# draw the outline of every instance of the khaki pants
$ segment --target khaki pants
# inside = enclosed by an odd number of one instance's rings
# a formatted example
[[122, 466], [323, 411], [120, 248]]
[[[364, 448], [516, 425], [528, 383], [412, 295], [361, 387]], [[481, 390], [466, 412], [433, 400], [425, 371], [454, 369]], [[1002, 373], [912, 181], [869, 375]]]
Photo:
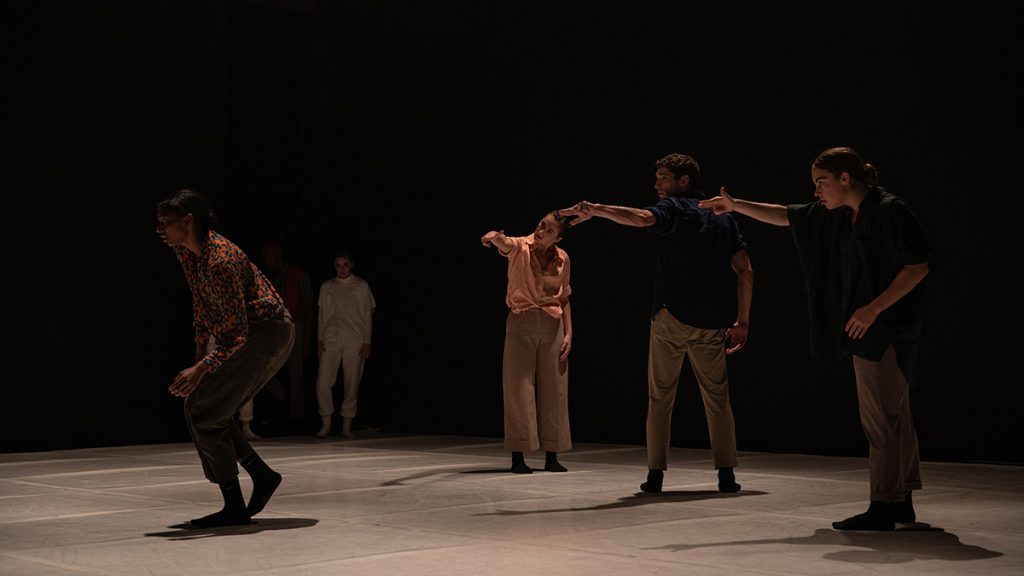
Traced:
[[506, 324], [503, 367], [503, 382], [505, 449], [512, 452], [527, 452], [541, 448], [546, 451], [563, 452], [571, 448], [568, 412], [568, 362], [558, 362], [564, 333], [561, 320], [553, 318], [541, 310], [534, 309], [521, 313], [509, 313]]
[[899, 502], [904, 500], [906, 492], [921, 489], [918, 442], [909, 403], [909, 386], [897, 364], [894, 349], [890, 346], [880, 361], [876, 362], [853, 356], [853, 362], [856, 378], [859, 410], [862, 426], [869, 443], [869, 465], [870, 497], [872, 501]]
[[218, 484], [230, 481], [239, 475], [236, 462], [252, 453], [253, 449], [242, 433], [233, 416], [241, 406], [250, 401], [287, 360], [294, 341], [294, 326], [288, 316], [283, 319], [267, 320], [251, 325], [248, 339], [244, 346], [228, 359], [215, 371], [208, 373], [193, 392], [186, 398], [184, 406], [187, 425], [198, 452], [206, 478]]
[[705, 409], [715, 469], [734, 467], [738, 464], [734, 422], [730, 404], [723, 329], [700, 329], [681, 323], [664, 308], [656, 314], [651, 326], [648, 375], [649, 402], [647, 420], [647, 441], [648, 467], [653, 470], [667, 470], [667, 458], [671, 435], [671, 421], [681, 368], [688, 355], [694, 373], [699, 383]]
[[[304, 414], [304, 391], [303, 358], [305, 342], [304, 340], [305, 328], [302, 323], [293, 321], [295, 328], [295, 337], [291, 352], [286, 362], [289, 383], [288, 388], [289, 416], [293, 419], [301, 418]], [[250, 423], [254, 420], [254, 400], [250, 400], [239, 409], [238, 418], [243, 424]], [[276, 375], [271, 378], [270, 391], [274, 391], [273, 386], [282, 386]]]

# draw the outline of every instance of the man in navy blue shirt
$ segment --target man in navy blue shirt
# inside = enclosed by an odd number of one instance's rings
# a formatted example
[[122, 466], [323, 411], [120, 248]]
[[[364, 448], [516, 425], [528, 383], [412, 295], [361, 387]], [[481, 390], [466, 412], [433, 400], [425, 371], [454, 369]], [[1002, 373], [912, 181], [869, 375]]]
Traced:
[[697, 205], [706, 196], [696, 187], [701, 173], [699, 165], [691, 156], [673, 153], [657, 161], [654, 187], [660, 199], [656, 204], [644, 209], [599, 204], [582, 201], [559, 213], [575, 217], [574, 225], [596, 216], [627, 226], [646, 228], [657, 237], [657, 262], [649, 348], [647, 433], [648, 479], [640, 486], [644, 492], [660, 492], [667, 463], [672, 413], [682, 364], [688, 356], [701, 389], [720, 492], [740, 491], [733, 469], [737, 464], [735, 427], [730, 403], [726, 357], [744, 346], [747, 339], [753, 280], [753, 275], [746, 244], [734, 219], [727, 214], [719, 215]]

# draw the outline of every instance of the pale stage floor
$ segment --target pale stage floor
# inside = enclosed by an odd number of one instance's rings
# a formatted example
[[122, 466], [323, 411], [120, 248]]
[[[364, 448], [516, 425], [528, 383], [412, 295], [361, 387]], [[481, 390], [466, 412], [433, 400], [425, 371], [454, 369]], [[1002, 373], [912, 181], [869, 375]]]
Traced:
[[[864, 510], [868, 496], [865, 459], [743, 452], [737, 473], [743, 492], [720, 495], [707, 450], [673, 449], [663, 495], [638, 495], [646, 470], [643, 446], [580, 444], [560, 457], [570, 472], [514, 475], [498, 438], [378, 436], [353, 440], [288, 437], [255, 443], [263, 458], [285, 476], [281, 488], [253, 526], [193, 531], [179, 526], [186, 520], [220, 508], [219, 490], [204, 479], [191, 444], [144, 445], [35, 453], [0, 454], [0, 575], [274, 574], [445, 575], [516, 574], [615, 576], [644, 574], [769, 575], [938, 574], [1024, 574], [1024, 467], [977, 464], [924, 463], [925, 489], [914, 496], [920, 524], [901, 526], [891, 533], [833, 532], [830, 522]], [[247, 495], [251, 484], [243, 471], [242, 486]], [[541, 468], [542, 453], [527, 462]]]

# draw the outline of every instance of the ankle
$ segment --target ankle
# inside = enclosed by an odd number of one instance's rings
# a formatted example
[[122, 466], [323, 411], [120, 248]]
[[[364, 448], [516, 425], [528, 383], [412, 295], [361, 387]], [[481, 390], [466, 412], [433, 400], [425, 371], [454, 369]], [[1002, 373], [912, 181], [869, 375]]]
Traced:
[[545, 458], [545, 470], [551, 472], [568, 472], [567, 468], [558, 462], [556, 452], [548, 451], [547, 450]]
[[218, 484], [224, 500], [224, 511], [233, 512], [244, 511], [246, 507], [238, 478], [236, 476], [234, 479]]
[[893, 514], [893, 502], [871, 501], [868, 509], [865, 513], [871, 516], [886, 519], [886, 518], [891, 519]]
[[530, 474], [533, 470], [526, 463], [522, 452], [512, 452], [512, 463], [511, 472], [518, 474]]
[[720, 492], [727, 493], [733, 493], [741, 491], [741, 487], [735, 480], [735, 475], [732, 467], [726, 467], [718, 470], [718, 487]]
[[243, 469], [256, 481], [261, 479], [278, 475], [273, 469], [269, 467], [255, 451], [240, 460], [239, 462]]
[[661, 492], [664, 475], [664, 471], [660, 470], [649, 469], [647, 479], [647, 481], [641, 484], [641, 490], [644, 492], [654, 493]]

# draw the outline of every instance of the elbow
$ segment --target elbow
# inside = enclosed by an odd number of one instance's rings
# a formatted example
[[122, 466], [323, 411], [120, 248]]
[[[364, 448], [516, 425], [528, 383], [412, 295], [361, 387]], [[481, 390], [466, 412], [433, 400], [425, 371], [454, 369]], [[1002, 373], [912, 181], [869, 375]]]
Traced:
[[738, 287], [741, 291], [745, 289], [748, 293], [752, 290], [753, 282], [753, 273], [752, 269], [748, 267], [737, 271]]
[[641, 217], [640, 223], [642, 227], [650, 227], [655, 225], [657, 221], [653, 213], [645, 211]]

